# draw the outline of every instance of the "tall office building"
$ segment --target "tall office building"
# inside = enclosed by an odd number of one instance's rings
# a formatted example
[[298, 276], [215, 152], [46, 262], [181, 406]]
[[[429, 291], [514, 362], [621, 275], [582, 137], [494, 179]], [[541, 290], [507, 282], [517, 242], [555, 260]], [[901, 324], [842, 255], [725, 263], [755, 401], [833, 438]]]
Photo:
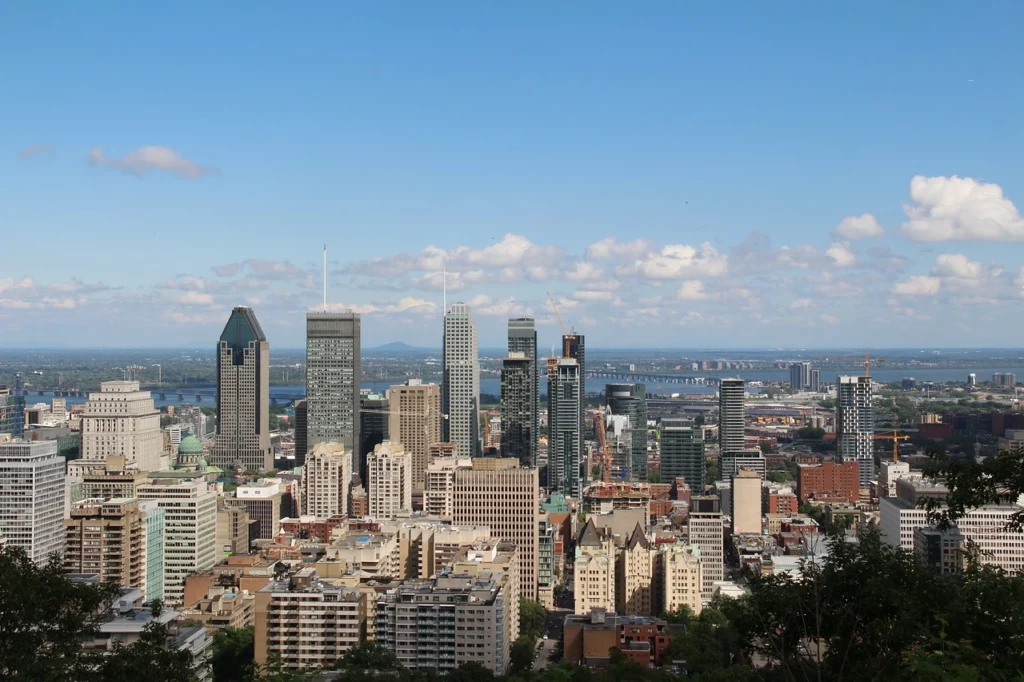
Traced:
[[444, 317], [442, 411], [446, 417], [442, 422], [443, 441], [458, 443], [460, 456], [477, 457], [480, 452], [479, 419], [480, 371], [478, 352], [477, 328], [469, 306], [462, 302], [455, 302]]
[[821, 392], [820, 370], [816, 368], [811, 368], [810, 373], [810, 381], [809, 390], [813, 392]]
[[306, 335], [306, 363], [307, 447], [313, 448], [319, 442], [341, 443], [353, 459], [353, 469], [359, 465], [357, 450], [360, 428], [361, 350], [360, 342], [361, 332], [360, 316], [356, 313], [307, 312]]
[[516, 458], [525, 466], [536, 466], [536, 437], [534, 429], [537, 425], [535, 409], [536, 405], [534, 386], [535, 364], [523, 352], [510, 351], [509, 356], [503, 360], [501, 375], [501, 457]]
[[113, 582], [122, 588], [136, 588], [146, 591], [147, 563], [146, 522], [137, 499], [117, 498], [112, 500], [86, 499], [71, 506], [69, 518], [64, 520], [65, 535], [64, 568], [68, 573], [98, 574], [100, 582]]
[[326, 519], [348, 513], [348, 503], [352, 477], [351, 458], [340, 443], [319, 443], [313, 448], [303, 468], [302, 475], [302, 497], [303, 513], [321, 519]]
[[663, 419], [661, 423], [661, 481], [672, 482], [678, 477], [684, 477], [693, 494], [703, 494], [705, 483], [705, 447], [701, 429], [694, 426], [691, 419]]
[[527, 463], [531, 466], [536, 466], [537, 462], [540, 433], [540, 368], [538, 364], [537, 337], [534, 318], [528, 317], [508, 319], [508, 351], [510, 356], [514, 353], [523, 353], [529, 365], [528, 370], [530, 374], [528, 381], [533, 384], [530, 390], [530, 413], [532, 417], [530, 428], [529, 455]]
[[548, 399], [548, 484], [550, 488], [574, 497], [578, 497], [582, 494], [583, 482], [581, 475], [582, 450], [581, 416], [581, 367], [577, 360], [570, 358], [558, 358], [549, 376]]
[[792, 389], [796, 391], [807, 390], [811, 388], [811, 362], [799, 362], [791, 363], [789, 367], [790, 373], [790, 385]]
[[299, 400], [294, 403], [294, 449], [296, 465], [301, 466], [300, 461], [304, 462], [309, 449], [307, 443], [306, 435], [307, 433], [307, 405], [305, 400]]
[[235, 491], [235, 496], [226, 498], [224, 502], [228, 506], [241, 507], [245, 509], [250, 519], [255, 522], [254, 539], [272, 540], [276, 537], [280, 529], [284, 492], [281, 479], [272, 478], [255, 481], [239, 486]]
[[163, 454], [163, 442], [160, 424], [160, 416], [149, 391], [140, 391], [139, 381], [110, 381], [101, 383], [101, 390], [90, 394], [81, 418], [81, 458], [73, 464], [80, 470], [88, 467], [102, 469], [108, 456], [124, 457], [125, 466], [143, 471], [155, 471], [161, 469], [161, 458]]
[[357, 471], [361, 482], [365, 484], [366, 480], [366, 462], [368, 454], [372, 452], [376, 446], [390, 438], [389, 422], [390, 418], [390, 403], [387, 396], [379, 394], [366, 394], [361, 396], [360, 433], [359, 439], [358, 468], [353, 467], [353, 471]]
[[866, 489], [875, 476], [873, 444], [874, 424], [874, 413], [872, 399], [871, 378], [864, 376], [838, 376], [836, 423], [837, 451], [841, 461], [856, 461], [859, 466], [859, 486]]
[[273, 468], [273, 451], [269, 435], [269, 343], [251, 308], [235, 307], [232, 312], [217, 345], [218, 402], [217, 409], [217, 429], [214, 444], [210, 454], [210, 464], [226, 469], [239, 467], [245, 470], [265, 471]]
[[155, 481], [138, 487], [139, 500], [155, 500], [164, 512], [165, 523], [164, 564], [164, 600], [171, 605], [180, 605], [183, 599], [185, 577], [211, 568], [218, 561], [217, 538], [217, 494], [209, 489], [204, 480], [184, 480], [180, 481]]
[[743, 449], [745, 442], [745, 383], [743, 379], [721, 379], [719, 390], [719, 436], [722, 453]]
[[384, 520], [396, 517], [400, 512], [412, 512], [411, 460], [410, 455], [400, 443], [386, 442], [375, 447], [374, 451], [367, 456], [367, 492], [369, 500], [369, 515], [378, 520]]
[[607, 409], [611, 414], [626, 416], [629, 420], [631, 435], [631, 473], [634, 481], [647, 481], [647, 453], [648, 445], [646, 392], [644, 384], [607, 384], [605, 389]]
[[762, 530], [761, 516], [762, 500], [762, 477], [755, 471], [741, 468], [732, 478], [732, 505], [731, 514], [733, 526], [732, 530], [733, 534], [747, 533], [760, 534]]
[[703, 605], [708, 604], [714, 595], [714, 582], [724, 580], [724, 522], [718, 498], [713, 496], [694, 496], [691, 500], [691, 510], [688, 520], [689, 542], [698, 547], [701, 567], [701, 600]]
[[438, 384], [423, 384], [420, 380], [410, 379], [404, 385], [392, 386], [389, 392], [389, 437], [392, 443], [399, 443], [404, 447], [410, 458], [411, 483], [413, 490], [420, 491], [424, 489], [425, 473], [430, 462], [429, 446], [441, 441], [441, 392]]
[[15, 384], [13, 390], [9, 386], [0, 385], [0, 434], [9, 434], [15, 438], [22, 438], [25, 408], [25, 400], [22, 388], [22, 373], [15, 373]]
[[586, 384], [585, 339], [584, 335], [578, 335], [573, 330], [567, 335], [562, 335], [562, 357], [575, 359], [579, 366], [579, 371], [580, 381], [579, 385], [580, 397], [580, 413], [581, 433], [586, 403]]
[[520, 566], [520, 595], [528, 599], [537, 599], [539, 538], [538, 509], [540, 501], [538, 472], [536, 468], [521, 467], [515, 459], [481, 459], [473, 460], [471, 468], [455, 468], [453, 499], [453, 524], [488, 526], [491, 530], [491, 537], [503, 539], [514, 543], [519, 552]]
[[64, 546], [63, 520], [66, 485], [64, 458], [57, 454], [57, 441], [38, 441], [32, 442], [14, 441], [0, 444], [0, 528], [7, 547], [21, 547], [30, 559], [42, 565], [55, 553], [60, 554]]

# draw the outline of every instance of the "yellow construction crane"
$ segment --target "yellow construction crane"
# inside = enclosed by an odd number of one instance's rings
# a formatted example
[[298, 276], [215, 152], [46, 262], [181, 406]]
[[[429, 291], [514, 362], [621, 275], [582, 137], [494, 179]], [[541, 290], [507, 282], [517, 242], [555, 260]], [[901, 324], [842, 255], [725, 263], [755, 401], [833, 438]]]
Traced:
[[603, 480], [605, 484], [610, 484], [611, 480], [611, 472], [614, 462], [613, 455], [609, 450], [607, 446], [606, 426], [604, 415], [604, 408], [602, 405], [593, 415], [593, 420], [598, 443], [597, 457], [602, 461], [603, 467]]
[[874, 435], [872, 439], [881, 440], [892, 440], [893, 444], [893, 462], [898, 461], [898, 447], [900, 441], [906, 441], [910, 439], [910, 436], [905, 434], [901, 434], [895, 429], [891, 434], [887, 433]]
[[561, 328], [563, 334], [562, 353], [562, 357], [568, 357], [568, 345], [564, 342], [568, 339], [575, 339], [576, 336], [573, 328], [567, 331], [556, 305], [554, 298], [549, 292], [547, 292], [548, 298], [557, 320]]

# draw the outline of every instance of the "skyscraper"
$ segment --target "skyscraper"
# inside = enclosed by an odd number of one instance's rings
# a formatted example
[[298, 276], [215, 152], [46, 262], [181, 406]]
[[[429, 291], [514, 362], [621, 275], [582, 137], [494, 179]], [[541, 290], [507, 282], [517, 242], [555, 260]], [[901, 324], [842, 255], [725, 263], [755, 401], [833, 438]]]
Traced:
[[441, 392], [438, 384], [423, 384], [419, 379], [410, 379], [404, 385], [392, 386], [389, 392], [389, 437], [393, 443], [401, 443], [410, 457], [412, 490], [420, 491], [424, 489], [425, 473], [429, 463], [429, 445], [441, 441]]
[[744, 449], [745, 440], [745, 384], [743, 379], [721, 379], [719, 390], [719, 436], [722, 453]]
[[340, 442], [352, 457], [354, 470], [359, 467], [360, 403], [361, 373], [361, 325], [359, 313], [307, 312], [306, 334], [306, 363], [307, 447], [311, 448], [320, 442]]
[[523, 352], [509, 351], [509, 357], [504, 358], [501, 373], [501, 457], [517, 459], [524, 466], [536, 466], [536, 451], [534, 447], [536, 440], [534, 429], [536, 425], [534, 392], [531, 362]]
[[23, 548], [30, 560], [43, 565], [53, 553], [62, 553], [64, 545], [63, 519], [65, 499], [65, 459], [57, 454], [57, 441], [43, 441], [29, 442], [15, 441], [0, 444], [0, 528], [7, 546]]
[[299, 400], [294, 403], [294, 407], [295, 421], [294, 425], [295, 429], [294, 442], [295, 462], [297, 466], [301, 466], [304, 462], [309, 449], [307, 445], [306, 434], [307, 436], [307, 409], [305, 400]]
[[81, 420], [81, 459], [74, 462], [75, 468], [104, 468], [108, 456], [123, 456], [126, 466], [144, 471], [160, 471], [163, 446], [159, 411], [155, 407], [150, 392], [140, 390], [139, 381], [109, 381], [101, 383], [101, 390], [89, 394]]
[[806, 390], [811, 387], [811, 362], [796, 362], [790, 364], [790, 386], [794, 391]]
[[838, 376], [836, 423], [837, 451], [841, 461], [857, 461], [859, 466], [859, 481], [862, 488], [868, 487], [875, 475], [873, 446], [874, 418], [872, 399], [871, 378], [866, 376]]
[[369, 514], [377, 520], [394, 519], [400, 511], [412, 512], [411, 460], [409, 454], [400, 443], [385, 442], [376, 446], [367, 459], [367, 491], [369, 499]]
[[562, 356], [566, 358], [571, 358], [576, 360], [579, 366], [580, 415], [581, 433], [586, 402], [586, 386], [585, 379], [586, 375], [585, 348], [585, 337], [582, 335], [576, 335], [573, 330], [569, 335], [563, 335], [563, 351]]
[[460, 457], [475, 457], [480, 453], [479, 420], [480, 370], [479, 366], [477, 328], [469, 306], [463, 302], [456, 302], [451, 306], [444, 319], [442, 413], [448, 417], [442, 420], [443, 440], [458, 443]]
[[303, 513], [321, 519], [325, 519], [349, 513], [348, 503], [352, 477], [351, 458], [342, 445], [335, 443], [319, 443], [312, 451], [302, 471], [302, 499]]
[[548, 401], [548, 422], [549, 428], [548, 451], [548, 484], [550, 488], [574, 497], [579, 497], [582, 491], [583, 483], [581, 476], [582, 445], [581, 422], [581, 366], [575, 359], [562, 357], [557, 360], [549, 376]]
[[232, 312], [217, 344], [217, 374], [218, 378], [217, 407], [217, 428], [214, 445], [210, 453], [210, 464], [229, 470], [237, 466], [245, 470], [265, 471], [273, 468], [273, 451], [269, 436], [269, 343], [251, 307], [235, 307]]
[[661, 423], [661, 480], [669, 483], [678, 477], [683, 477], [695, 495], [703, 494], [705, 483], [705, 449], [701, 429], [693, 426], [692, 419], [663, 419]]
[[820, 370], [816, 368], [811, 368], [810, 373], [810, 381], [809, 390], [813, 392], [820, 392], [821, 388], [820, 379]]
[[620, 415], [628, 417], [630, 423], [632, 443], [631, 450], [631, 469], [633, 480], [647, 481], [647, 450], [648, 446], [646, 393], [644, 384], [607, 384], [605, 391], [607, 409], [614, 415]]
[[532, 416], [530, 427], [529, 449], [527, 457], [520, 459], [533, 467], [537, 465], [540, 430], [539, 394], [540, 382], [537, 348], [537, 336], [534, 319], [530, 317], [508, 319], [508, 351], [510, 356], [514, 353], [523, 353], [528, 363], [529, 377], [527, 381], [531, 382], [529, 411]]
[[367, 478], [366, 464], [368, 454], [372, 452], [377, 445], [389, 439], [390, 403], [388, 398], [381, 394], [361, 395], [360, 431], [358, 459], [358, 467], [352, 470], [358, 472], [361, 482], [365, 486]]

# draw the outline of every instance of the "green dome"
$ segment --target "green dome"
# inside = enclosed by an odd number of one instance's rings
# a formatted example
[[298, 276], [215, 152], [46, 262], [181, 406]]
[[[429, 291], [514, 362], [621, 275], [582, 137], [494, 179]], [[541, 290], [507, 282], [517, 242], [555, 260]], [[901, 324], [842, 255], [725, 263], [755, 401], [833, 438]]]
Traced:
[[200, 458], [198, 465], [201, 468], [206, 468], [208, 467], [208, 463], [206, 459], [204, 458]]
[[203, 448], [202, 443], [196, 436], [190, 435], [182, 439], [178, 449], [178, 455], [203, 455]]

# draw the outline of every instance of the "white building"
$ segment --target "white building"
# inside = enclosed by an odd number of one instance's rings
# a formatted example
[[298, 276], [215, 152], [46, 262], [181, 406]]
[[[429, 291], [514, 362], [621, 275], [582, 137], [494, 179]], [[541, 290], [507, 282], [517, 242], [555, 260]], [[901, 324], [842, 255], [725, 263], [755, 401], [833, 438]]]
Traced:
[[860, 488], [866, 488], [875, 477], [874, 466], [874, 416], [871, 379], [866, 376], [838, 376], [836, 419], [837, 449], [842, 461], [857, 461], [859, 466]]
[[442, 414], [448, 417], [442, 421], [443, 441], [458, 443], [460, 455], [475, 457], [480, 451], [479, 420], [480, 370], [478, 354], [477, 326], [468, 304], [456, 301], [451, 307], [444, 318], [444, 360], [442, 394]]
[[386, 441], [377, 445], [367, 457], [367, 490], [370, 516], [380, 520], [393, 518], [401, 512], [412, 512], [412, 491], [411, 458], [402, 445]]
[[714, 595], [714, 582], [724, 580], [724, 522], [716, 500], [694, 500], [688, 523], [690, 543], [696, 545], [700, 551], [702, 586], [701, 592], [702, 604], [706, 605]]
[[[883, 460], [880, 467], [877, 485], [879, 497], [897, 497], [896, 481], [903, 478], [907, 478], [911, 477], [911, 472], [909, 463], [902, 461], [897, 461]], [[915, 472], [916, 478], [920, 479], [923, 475], [919, 472]]]
[[443, 518], [451, 519], [454, 513], [453, 503], [455, 470], [459, 468], [472, 467], [472, 461], [468, 458], [436, 458], [428, 465], [425, 476], [424, 499], [424, 510], [428, 515]]
[[658, 548], [657, 571], [660, 575], [659, 583], [661, 587], [660, 603], [663, 610], [670, 613], [675, 611], [681, 606], [688, 606], [696, 616], [702, 611], [702, 598], [703, 586], [700, 548], [696, 545], [675, 543], [663, 545]]
[[138, 487], [138, 497], [143, 500], [155, 500], [164, 511], [165, 528], [164, 569], [164, 599], [169, 604], [180, 605], [184, 594], [184, 581], [187, 576], [210, 568], [218, 561], [216, 540], [217, 512], [217, 496], [202, 480], [164, 481], [155, 480], [150, 483]]
[[57, 453], [57, 441], [40, 441], [34, 442], [14, 441], [0, 444], [0, 527], [8, 547], [22, 547], [30, 559], [40, 564], [45, 563], [53, 553], [62, 553], [64, 546], [64, 534], [63, 518], [65, 507], [65, 459]]
[[341, 443], [318, 443], [307, 456], [302, 469], [302, 495], [303, 513], [323, 519], [348, 513], [348, 501], [352, 475], [352, 459]]
[[155, 407], [150, 392], [139, 390], [139, 381], [110, 381], [101, 383], [101, 390], [90, 394], [81, 419], [81, 459], [69, 463], [69, 473], [76, 474], [88, 468], [103, 469], [108, 456], [123, 456], [126, 468], [135, 468], [144, 471], [155, 471], [164, 468], [163, 455], [163, 446], [159, 412]]
[[734, 534], [745, 533], [753, 533], [760, 534], [762, 530], [762, 522], [761, 509], [762, 505], [761, 480], [757, 472], [742, 468], [732, 479], [732, 525]]

